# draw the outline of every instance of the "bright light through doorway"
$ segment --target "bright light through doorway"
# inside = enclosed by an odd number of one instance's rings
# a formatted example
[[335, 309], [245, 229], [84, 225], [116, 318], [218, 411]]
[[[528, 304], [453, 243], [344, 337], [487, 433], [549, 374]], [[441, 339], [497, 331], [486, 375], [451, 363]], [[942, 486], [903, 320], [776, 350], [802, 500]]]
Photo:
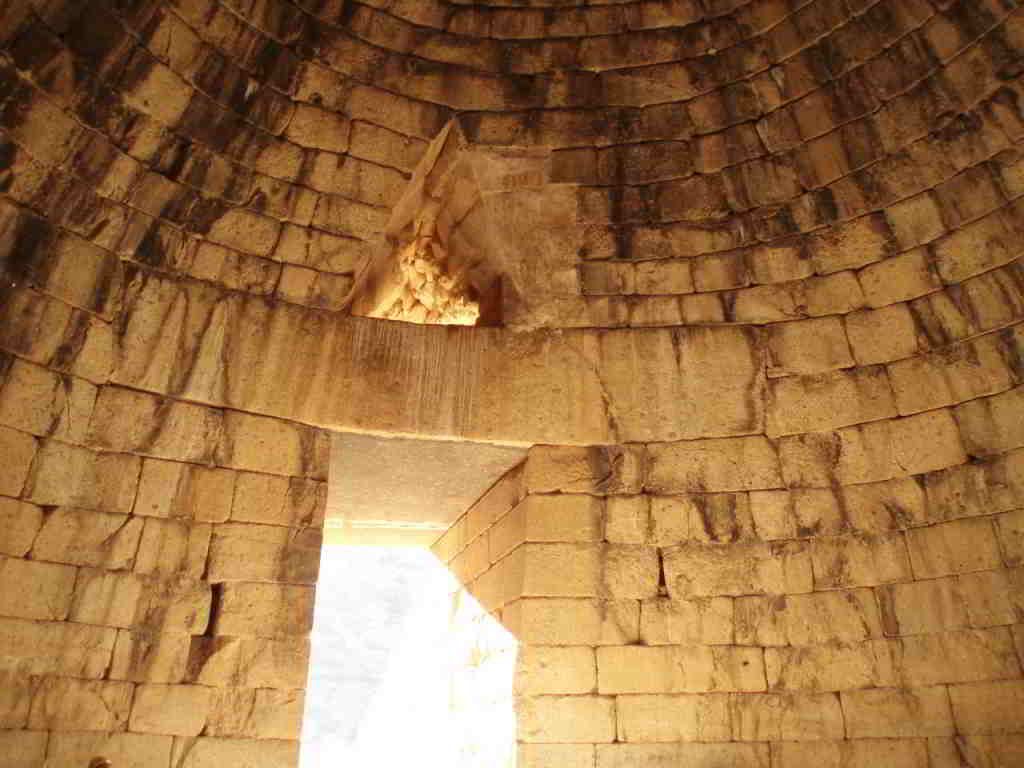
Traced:
[[317, 592], [311, 663], [301, 747], [301, 768], [407, 768], [412, 765], [428, 768], [511, 768], [515, 763], [516, 728], [512, 690], [518, 642], [464, 590], [431, 552], [421, 549], [324, 546]]

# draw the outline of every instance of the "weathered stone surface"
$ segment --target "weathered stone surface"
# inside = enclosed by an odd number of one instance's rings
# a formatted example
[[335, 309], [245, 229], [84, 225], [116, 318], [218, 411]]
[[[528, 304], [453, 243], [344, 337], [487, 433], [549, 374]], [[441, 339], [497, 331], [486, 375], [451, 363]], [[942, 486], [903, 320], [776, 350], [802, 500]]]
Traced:
[[770, 764], [768, 745], [751, 744], [679, 743], [675, 744], [623, 744], [597, 745], [597, 768], [632, 768], [636, 766], [662, 766], [683, 764], [732, 765], [750, 766], [754, 768], [767, 768]]
[[312, 620], [314, 593], [312, 588], [294, 585], [263, 584], [239, 582], [224, 584], [216, 629], [218, 634], [273, 638], [307, 634], [312, 629]]
[[128, 683], [49, 677], [43, 680], [33, 696], [29, 718], [29, 727], [33, 729], [79, 731], [106, 731], [123, 730], [128, 720], [134, 686]]
[[0, 615], [19, 618], [63, 621], [68, 616], [76, 578], [76, 569], [71, 566], [37, 562], [8, 558], [0, 558]]
[[0, 496], [0, 530], [5, 531], [5, 537], [0, 542], [0, 554], [15, 557], [23, 557], [32, 546], [39, 531], [43, 524], [43, 511], [40, 507], [13, 499]]
[[593, 649], [588, 647], [524, 646], [520, 649], [517, 659], [517, 668], [515, 682], [517, 691], [522, 694], [579, 694], [592, 693], [596, 688], [596, 663]]
[[59, 507], [48, 514], [32, 548], [34, 559], [76, 565], [106, 568], [112, 570], [129, 569], [133, 566], [143, 528], [142, 520], [120, 515], [112, 515], [65, 507]]
[[140, 459], [126, 454], [102, 453], [50, 440], [42, 443], [25, 490], [25, 497], [35, 503], [45, 505], [64, 505], [82, 509], [124, 514], [131, 512], [138, 482]]
[[275, 768], [282, 765], [296, 765], [298, 760], [299, 741], [272, 739], [247, 739], [200, 737], [195, 739], [175, 739], [172, 751], [171, 764], [183, 768], [215, 768], [226, 765], [244, 765], [253, 768]]
[[864, 589], [846, 591], [815, 592], [810, 594], [769, 597], [744, 596], [735, 599], [735, 643], [742, 645], [770, 646], [783, 645], [801, 646], [825, 644], [831, 642], [853, 642], [882, 637], [882, 619], [871, 591]]
[[530, 742], [606, 743], [615, 740], [615, 720], [614, 699], [609, 697], [589, 696], [546, 696], [521, 699], [517, 706], [519, 739]]
[[653, 444], [648, 447], [650, 462], [645, 489], [657, 493], [735, 491], [777, 488], [782, 486], [778, 457], [773, 446], [762, 436], [688, 442]]
[[523, 643], [562, 645], [574, 645], [582, 643], [593, 645], [614, 645], [636, 642], [639, 637], [640, 605], [637, 601], [625, 600], [561, 599], [523, 598], [503, 608], [502, 621]]
[[953, 733], [954, 725], [946, 689], [939, 686], [930, 688], [865, 690], [844, 692], [840, 694], [846, 725], [847, 736], [852, 739], [871, 738], [929, 737], [944, 736]]
[[165, 683], [178, 683], [183, 681], [187, 667], [191, 637], [186, 634], [150, 632], [132, 632], [119, 629], [108, 674], [109, 679], [136, 682]]
[[204, 729], [211, 704], [212, 690], [202, 686], [142, 684], [136, 688], [128, 729], [137, 732], [189, 736], [196, 736]]
[[868, 641], [860, 643], [848, 643], [825, 646], [766, 648], [765, 653], [765, 664], [769, 689], [787, 691], [835, 691], [891, 685], [895, 682], [889, 649], [883, 641]]
[[0, 732], [0, 750], [5, 756], [12, 768], [33, 768], [44, 764], [47, 749], [48, 733], [36, 731], [16, 731], [6, 730]]
[[80, 625], [66, 622], [54, 623], [0, 618], [0, 668], [23, 675], [58, 675], [96, 679], [104, 676], [113, 652], [116, 631], [112, 629]]
[[640, 624], [640, 636], [645, 645], [729, 645], [733, 643], [734, 629], [734, 600], [724, 597], [713, 597], [681, 601], [661, 598], [643, 601], [641, 605]]
[[889, 585], [879, 588], [876, 592], [884, 626], [887, 635], [907, 635], [924, 634], [968, 628], [968, 615], [961, 587], [955, 579], [945, 578]]
[[226, 523], [214, 527], [206, 576], [211, 582], [230, 581], [270, 581], [284, 583], [315, 583], [319, 568], [321, 540], [320, 531], [235, 523]]
[[635, 446], [594, 446], [586, 448], [546, 446], [534, 446], [528, 456], [525, 471], [524, 482], [529, 493], [568, 492], [605, 494], [638, 492], [642, 481], [641, 470], [643, 460], [642, 449]]
[[782, 768], [796, 768], [800, 766], [815, 765], [824, 768], [839, 768], [843, 766], [884, 765], [894, 768], [926, 768], [930, 764], [924, 740], [919, 739], [893, 740], [861, 740], [818, 742], [784, 742], [772, 745], [772, 766], [778, 765]]
[[167, 736], [157, 736], [152, 734], [81, 732], [57, 732], [50, 735], [49, 750], [50, 759], [61, 765], [87, 765], [96, 755], [102, 755], [116, 765], [128, 768], [146, 768], [150, 766], [170, 764], [173, 737]]
[[690, 544], [666, 551], [663, 556], [665, 578], [670, 595], [677, 599], [705, 596], [760, 594], [787, 594], [808, 592], [812, 589], [811, 557], [803, 545], [749, 543], [751, 544], [715, 545]]
[[760, 650], [725, 646], [710, 647], [634, 646], [608, 646], [597, 649], [598, 677], [598, 691], [606, 694], [629, 693], [676, 693], [722, 691], [765, 691], [764, 669]]
[[236, 474], [227, 470], [146, 458], [142, 463], [138, 491], [133, 510], [135, 515], [169, 518], [182, 518], [208, 522], [222, 522], [228, 519], [232, 505], [232, 500], [238, 491], [236, 487]]
[[4, 427], [0, 427], [0, 444], [5, 460], [0, 468], [0, 493], [16, 497], [20, 495], [37, 449], [35, 439], [30, 435]]
[[728, 694], [674, 695], [626, 695], [616, 697], [616, 711], [618, 727], [617, 740], [623, 742], [729, 741], [732, 735]]

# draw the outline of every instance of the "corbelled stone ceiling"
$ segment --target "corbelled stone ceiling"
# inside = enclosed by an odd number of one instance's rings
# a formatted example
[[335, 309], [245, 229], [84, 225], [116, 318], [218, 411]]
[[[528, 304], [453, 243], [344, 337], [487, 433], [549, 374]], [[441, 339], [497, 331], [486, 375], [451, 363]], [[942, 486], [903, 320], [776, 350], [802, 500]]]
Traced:
[[[0, 766], [74, 768], [104, 757], [116, 768], [280, 768], [296, 766], [334, 431], [450, 442], [452, 457], [487, 442], [474, 461], [527, 448], [526, 459], [461, 514], [433, 548], [473, 595], [518, 638], [519, 768], [875, 768], [1014, 768], [1024, 764], [1024, 52], [1024, 6], [1000, 0], [0, 0]], [[424, 465], [445, 472], [440, 448]]]

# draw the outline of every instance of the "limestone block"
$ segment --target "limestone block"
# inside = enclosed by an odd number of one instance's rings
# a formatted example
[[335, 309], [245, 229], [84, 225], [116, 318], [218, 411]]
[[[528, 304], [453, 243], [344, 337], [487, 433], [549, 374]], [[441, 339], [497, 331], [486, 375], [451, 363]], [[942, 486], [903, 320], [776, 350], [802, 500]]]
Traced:
[[551, 599], [525, 598], [511, 603], [502, 610], [502, 622], [525, 644], [578, 645], [616, 645], [636, 642], [639, 637], [640, 602], [631, 600]]
[[888, 534], [828, 537], [812, 540], [810, 549], [815, 578], [814, 583], [815, 589], [826, 589], [840, 587], [873, 586], [890, 582], [908, 580], [911, 576], [910, 562], [902, 532]]
[[5, 355], [0, 357], [0, 371], [2, 375], [0, 390], [0, 424], [24, 432], [41, 436], [49, 435], [56, 426], [67, 400], [67, 393], [61, 378], [50, 370], [16, 358], [12, 360]]
[[[903, 682], [911, 686], [923, 686], [944, 683], [958, 683], [1011, 678], [1020, 676], [1020, 667], [1010, 632], [1005, 627], [992, 629], [952, 631], [940, 634], [905, 637], [900, 641], [898, 661]], [[934, 659], [943, 659], [943, 664], [936, 664]]]
[[520, 768], [546, 768], [555, 764], [561, 768], [593, 768], [595, 763], [594, 744], [545, 744], [519, 743], [517, 760], [516, 765]]
[[65, 390], [65, 400], [64, 407], [59, 414], [56, 424], [51, 433], [52, 437], [72, 443], [82, 443], [86, 441], [88, 436], [88, 427], [98, 390], [96, 386], [82, 379], [67, 377], [63, 379]]
[[875, 482], [942, 469], [964, 463], [967, 457], [961, 444], [958, 430], [949, 411], [939, 410], [916, 415], [845, 428], [829, 433], [821, 433], [782, 438], [779, 443], [779, 452], [784, 476], [789, 487], [829, 487], [835, 483], [844, 485]]
[[592, 693], [596, 687], [596, 663], [593, 649], [588, 647], [541, 646], [525, 645], [519, 649], [515, 681], [516, 691], [521, 694], [579, 694]]
[[31, 504], [0, 496], [0, 530], [4, 530], [4, 536], [0, 541], [0, 555], [23, 557], [31, 548], [36, 536], [43, 524], [43, 512], [41, 508]]
[[108, 677], [113, 680], [123, 680], [133, 682], [168, 683], [179, 683], [184, 680], [189, 656], [190, 636], [186, 634], [174, 634], [118, 630]]
[[49, 744], [49, 755], [54, 765], [87, 766], [95, 756], [104, 756], [119, 768], [147, 768], [170, 765], [173, 738], [169, 736], [158, 736], [150, 734], [82, 732], [58, 732], [51, 734]]
[[28, 475], [30, 466], [36, 454], [36, 441], [32, 436], [15, 430], [0, 426], [0, 451], [5, 459], [0, 468], [0, 494], [16, 497], [20, 495]]
[[925, 192], [888, 207], [885, 212], [900, 244], [905, 248], [911, 247], [932, 241], [945, 233], [945, 228], [937, 201], [931, 192]]
[[1012, 567], [1024, 565], [1024, 509], [1000, 515], [995, 519], [996, 528], [999, 540], [1007, 565]]
[[662, 598], [642, 601], [640, 616], [640, 638], [645, 645], [729, 645], [733, 643], [734, 625], [734, 601], [726, 597], [712, 597], [681, 601]]
[[840, 490], [841, 506], [852, 530], [873, 533], [902, 529], [927, 522], [929, 511], [924, 492], [916, 478], [902, 478], [887, 481], [845, 487]]
[[747, 596], [735, 598], [735, 615], [736, 643], [742, 645], [772, 646], [777, 645], [816, 645], [834, 642], [855, 642], [883, 636], [881, 618], [871, 590], [859, 589], [847, 591], [834, 591], [776, 597]]
[[69, 566], [7, 558], [0, 558], [0, 615], [10, 617], [47, 620], [63, 620], [68, 616], [76, 577], [76, 568]]
[[888, 648], [883, 641], [869, 641], [858, 643], [839, 643], [823, 646], [765, 648], [765, 664], [769, 689], [781, 691], [837, 691], [890, 685], [894, 684], [893, 673]]
[[876, 309], [921, 297], [939, 290], [941, 286], [941, 282], [931, 265], [925, 249], [915, 249], [871, 265], [860, 271], [858, 275], [868, 306]]
[[226, 523], [215, 526], [210, 546], [209, 565], [206, 578], [212, 582], [227, 581], [275, 581], [289, 583], [315, 583], [319, 569], [321, 541], [321, 532], [314, 529], [296, 529], [240, 523]]
[[195, 739], [185, 738], [176, 738], [173, 746], [171, 764], [179, 768], [221, 768], [225, 766], [246, 766], [246, 768], [279, 768], [283, 766], [293, 766], [298, 764], [299, 741], [271, 739], [248, 739], [200, 737]]
[[208, 522], [222, 522], [228, 519], [232, 509], [232, 499], [236, 491], [236, 473], [227, 470], [148, 458], [142, 462], [138, 493], [133, 510], [134, 514], [165, 518], [182, 518]]
[[175, 520], [150, 519], [146, 521], [135, 563], [135, 573], [153, 574], [163, 576], [179, 575], [194, 579], [200, 578], [206, 569], [206, 557], [210, 546], [211, 526], [206, 523], [191, 524]]
[[131, 513], [138, 482], [140, 459], [125, 454], [97, 453], [85, 448], [50, 440], [42, 443], [25, 491], [26, 498], [40, 505], [63, 505], [85, 509], [124, 514]]
[[851, 739], [874, 738], [933, 737], [950, 735], [955, 731], [946, 689], [941, 686], [925, 688], [905, 689], [884, 688], [871, 690], [848, 691], [840, 693], [845, 719], [847, 736]]
[[602, 540], [603, 503], [601, 499], [592, 496], [559, 494], [555, 495], [529, 495], [496, 523], [488, 533], [491, 562], [494, 562], [523, 542], [593, 542]]
[[988, 397], [964, 403], [953, 409], [963, 437], [965, 449], [973, 456], [988, 456], [1006, 452], [1024, 445], [1024, 386]]
[[926, 475], [924, 479], [930, 520], [942, 520], [1007, 511], [1021, 506], [1024, 489], [1024, 451], [1017, 450], [990, 460], [974, 462], [970, 464]]
[[274, 638], [308, 634], [312, 627], [314, 591], [311, 586], [243, 583], [228, 583], [223, 586], [220, 614], [217, 618], [216, 633], [221, 634]]
[[1011, 768], [1020, 764], [1024, 756], [1024, 736], [1018, 733], [997, 733], [993, 734], [967, 734], [955, 740], [953, 753], [958, 761], [952, 764], [955, 768], [960, 764], [961, 754], [971, 763], [978, 765], [991, 765], [997, 768]]
[[15, 731], [5, 730], [0, 732], [0, 754], [4, 754], [10, 768], [35, 768], [44, 764], [46, 756], [48, 736], [46, 732], [28, 731]]
[[300, 104], [292, 116], [285, 133], [287, 139], [301, 146], [323, 149], [333, 152], [344, 153], [348, 148], [349, 138], [351, 126], [349, 120], [341, 113], [323, 109], [306, 104]]
[[625, 695], [616, 698], [616, 710], [618, 726], [617, 737], [618, 742], [668, 742], [691, 741], [710, 742], [731, 740], [731, 724], [728, 694], [673, 695]]
[[642, 544], [647, 542], [650, 525], [650, 497], [642, 495], [614, 496], [606, 499], [604, 535], [609, 542], [621, 544]]
[[471, 540], [492, 525], [517, 505], [523, 498], [523, 467], [521, 463], [508, 472], [478, 500], [470, 508], [464, 516], [465, 520], [467, 540]]
[[219, 411], [190, 403], [172, 400], [121, 388], [107, 386], [100, 389], [90, 430], [92, 444], [102, 448], [183, 461], [207, 463], [211, 460], [222, 429], [222, 415]]
[[894, 237], [881, 213], [855, 219], [842, 225], [830, 228], [825, 234], [819, 235], [811, 239], [809, 245], [813, 262], [817, 273], [827, 274], [845, 269], [854, 268], [882, 260], [897, 249]]
[[833, 693], [756, 694], [732, 694], [729, 698], [729, 710], [731, 718], [733, 738], [739, 741], [814, 741], [844, 738], [843, 712], [838, 696]]
[[961, 733], [1014, 732], [1020, 730], [1020, 714], [1024, 709], [1024, 681], [1016, 680], [976, 683], [949, 686], [949, 694], [957, 731]]
[[885, 766], [889, 768], [929, 768], [929, 759], [924, 740], [918, 739], [896, 740], [879, 740], [834, 741], [826, 742], [783, 742], [772, 744], [771, 757], [773, 768], [799, 768], [812, 765], [818, 768], [842, 768], [857, 766]]
[[527, 492], [532, 493], [560, 492], [605, 494], [636, 493], [640, 491], [643, 456], [642, 448], [638, 446], [601, 446], [581, 447], [547, 446], [540, 445], [530, 448], [526, 464], [524, 479]]
[[33, 545], [32, 553], [33, 559], [117, 570], [132, 568], [142, 531], [142, 520], [122, 515], [113, 515], [60, 506], [48, 515]]
[[613, 744], [597, 746], [597, 768], [657, 768], [676, 765], [739, 766], [746, 768], [770, 768], [769, 745], [732, 743], [708, 743], [684, 742], [676, 744]]
[[71, 621], [124, 628], [139, 627], [147, 630], [198, 634], [204, 632], [209, 621], [211, 598], [209, 584], [183, 578], [161, 579], [145, 578], [135, 574], [109, 572], [81, 569], [76, 585], [70, 615]]
[[303, 691], [281, 691], [270, 689], [229, 688], [213, 691], [205, 733], [211, 736], [247, 736], [266, 739], [298, 739], [304, 701]]
[[41, 681], [40, 679], [6, 671], [0, 669], [0, 717], [0, 728], [6, 729], [23, 728], [27, 726], [31, 703]]
[[907, 532], [907, 540], [915, 576], [919, 578], [931, 578], [952, 574], [996, 568], [1002, 565], [995, 534], [990, 520], [982, 518], [972, 518], [941, 523], [925, 528], [914, 529]]
[[931, 248], [931, 254], [940, 277], [948, 284], [957, 284], [970, 277], [1010, 262], [1019, 255], [1019, 233], [1015, 231], [1013, 215], [1006, 209], [998, 209], [985, 217], [959, 227], [949, 235], [937, 241]]
[[196, 736], [204, 729], [211, 706], [212, 689], [203, 686], [142, 684], [136, 687], [128, 728], [134, 732], [189, 736]]
[[889, 418], [896, 416], [897, 412], [886, 371], [881, 366], [844, 371], [836, 371], [813, 376], [792, 376], [771, 381], [768, 391], [767, 435], [773, 437], [832, 429]]
[[602, 694], [636, 693], [697, 693], [715, 691], [765, 691], [764, 665], [760, 649], [725, 646], [605, 646], [597, 649], [598, 689]]
[[917, 353], [918, 347], [915, 325], [907, 304], [897, 303], [882, 308], [851, 313], [844, 318], [849, 343], [857, 363], [862, 366], [889, 362], [909, 357]]
[[1024, 623], [1024, 569], [1015, 568], [1003, 570], [979, 572], [963, 575], [958, 579], [959, 590], [966, 607], [966, 613], [972, 627], [985, 627], [1020, 623]]
[[43, 679], [33, 697], [29, 717], [29, 727], [33, 729], [79, 731], [108, 731], [123, 730], [128, 719], [133, 692], [133, 685], [129, 683], [49, 677]]
[[[845, 271], [823, 276], [809, 278], [801, 283], [794, 292], [798, 306], [805, 306], [806, 314], [815, 317], [827, 315], [846, 314], [864, 307], [865, 301], [860, 285], [852, 271]], [[792, 314], [799, 316], [804, 311], [797, 311]]]
[[651, 444], [648, 448], [650, 464], [645, 489], [658, 493], [759, 490], [782, 487], [782, 480], [774, 447], [764, 437], [740, 437], [683, 442]]
[[745, 544], [715, 545], [690, 544], [666, 551], [663, 555], [663, 565], [669, 593], [673, 598], [684, 599], [692, 597], [761, 594], [791, 594], [812, 591], [811, 555], [801, 544]]
[[597, 544], [525, 544], [522, 548], [525, 560], [523, 595], [561, 597], [586, 597], [599, 595], [602, 590], [603, 555], [601, 546]]
[[961, 589], [954, 578], [941, 578], [930, 580], [886, 585], [876, 590], [886, 634], [891, 636], [935, 633], [968, 627], [968, 616]]
[[[694, 541], [726, 543], [755, 539], [754, 523], [750, 510], [748, 494], [742, 493], [723, 493], [721, 494], [696, 494], [686, 497], [676, 497], [685, 503], [685, 511], [689, 518], [689, 538]], [[659, 535], [657, 543], [665, 543], [665, 537]]]
[[243, 209], [228, 209], [212, 223], [206, 236], [214, 242], [232, 249], [257, 256], [269, 256], [276, 243], [281, 224], [268, 217], [259, 215]]
[[604, 547], [602, 569], [602, 593], [615, 598], [649, 598], [657, 595], [659, 590], [660, 564], [657, 548], [640, 545], [622, 545], [610, 544]]
[[311, 477], [315, 479], [326, 479], [327, 464], [317, 450], [315, 430], [306, 426], [276, 419], [228, 410], [224, 418], [224, 438], [217, 450], [218, 464], [234, 468], [273, 474]]
[[794, 538], [796, 534], [793, 518], [792, 497], [789, 491], [751, 491], [748, 495], [751, 516], [757, 538], [769, 541]]
[[768, 376], [785, 376], [822, 373], [854, 365], [842, 321], [835, 317], [825, 317], [770, 325], [767, 337], [769, 363]]
[[695, 516], [695, 496], [672, 496], [671, 497], [655, 496], [650, 499], [649, 539], [651, 544], [663, 547], [685, 542], [691, 539], [691, 527]]
[[635, 281], [635, 289], [638, 294], [647, 295], [691, 293], [694, 289], [691, 265], [688, 260], [659, 260], [641, 261], [636, 264]]
[[613, 698], [594, 696], [538, 696], [519, 699], [517, 706], [519, 740], [529, 742], [554, 743], [605, 743], [615, 741], [615, 704]]
[[48, 623], [16, 619], [0, 619], [0, 658], [5, 669], [27, 675], [64, 675], [72, 677], [99, 678], [104, 676], [113, 650], [116, 631], [112, 629], [79, 625], [66, 622]]

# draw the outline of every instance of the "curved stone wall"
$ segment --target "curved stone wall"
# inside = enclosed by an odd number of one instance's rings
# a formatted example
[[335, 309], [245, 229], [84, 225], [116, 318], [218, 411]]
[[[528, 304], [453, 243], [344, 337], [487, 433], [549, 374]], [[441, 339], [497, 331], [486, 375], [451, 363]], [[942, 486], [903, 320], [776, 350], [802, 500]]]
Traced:
[[[787, 765], [1012, 766], [1024, 759], [1021, 619], [1024, 275], [1018, 258], [1024, 246], [1024, 11], [1011, 0], [649, 0], [604, 4], [447, 2], [443, 0], [9, 0], [0, 4], [0, 518], [0, 750], [27, 765], [79, 765], [102, 753], [121, 763], [199, 768], [233, 762], [286, 766], [294, 761], [327, 465], [325, 428], [558, 446], [573, 483], [541, 483], [528, 493], [601, 496], [601, 534], [567, 542], [626, 573], [625, 595], [591, 575], [592, 595], [543, 586], [542, 598], [633, 601], [640, 623], [609, 651], [581, 636], [542, 644], [598, 648], [593, 681], [539, 691], [523, 714], [526, 765]], [[542, 150], [542, 171], [495, 182], [510, 231], [525, 232], [551, 308], [531, 317], [532, 330], [422, 327], [346, 316], [346, 299], [429, 143], [453, 117], [473, 146]], [[711, 653], [755, 661], [697, 691], [673, 670]], [[594, 453], [633, 456], [634, 482], [586, 481]], [[728, 633], [701, 635], [693, 605], [732, 610]], [[733, 714], [717, 731], [691, 730], [685, 718], [721, 704]], [[547, 736], [529, 722], [592, 717], [597, 723]], [[644, 669], [642, 684], [619, 677], [618, 668]], [[803, 727], [808, 707], [826, 726]]]

